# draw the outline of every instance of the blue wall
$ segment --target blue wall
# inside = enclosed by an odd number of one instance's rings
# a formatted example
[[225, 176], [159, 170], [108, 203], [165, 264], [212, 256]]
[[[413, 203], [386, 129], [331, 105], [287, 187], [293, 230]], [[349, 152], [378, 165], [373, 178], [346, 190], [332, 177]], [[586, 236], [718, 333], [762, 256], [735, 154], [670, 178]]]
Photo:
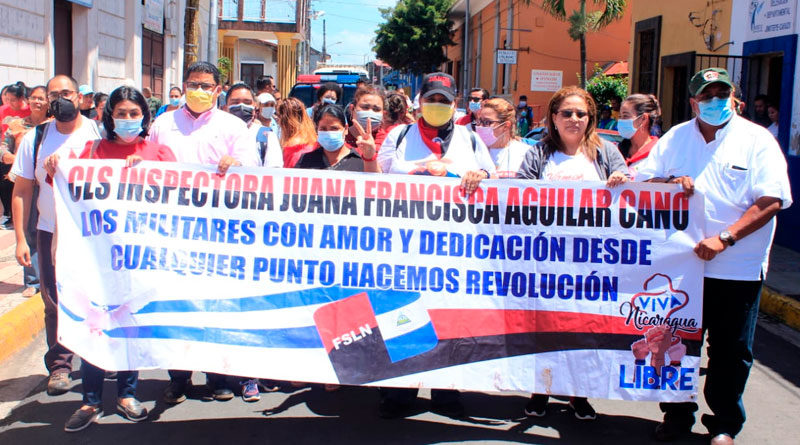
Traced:
[[[791, 35], [746, 42], [743, 46], [743, 55], [747, 56], [768, 53], [783, 52], [782, 84], [780, 101], [779, 140], [781, 146], [787, 151], [790, 144], [790, 134], [793, 102], [798, 35]], [[800, 189], [800, 156], [787, 156], [790, 183], [795, 204], [788, 209], [781, 211], [778, 215], [778, 222], [775, 243], [800, 251]], [[747, 65], [743, 70], [742, 85], [746, 85]]]

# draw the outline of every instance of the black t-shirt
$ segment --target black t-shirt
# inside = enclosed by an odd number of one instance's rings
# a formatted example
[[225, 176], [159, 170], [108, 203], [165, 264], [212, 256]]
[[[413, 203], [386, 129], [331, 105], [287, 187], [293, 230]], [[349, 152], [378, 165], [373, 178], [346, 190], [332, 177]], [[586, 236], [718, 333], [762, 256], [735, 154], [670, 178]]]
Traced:
[[316, 149], [301, 156], [294, 168], [331, 170], [364, 172], [364, 161], [355, 150], [351, 150], [347, 155], [334, 165], [330, 165], [322, 147], [317, 147]]
[[96, 119], [97, 115], [97, 109], [93, 107], [85, 110], [80, 110], [80, 113], [84, 116], [90, 119]]

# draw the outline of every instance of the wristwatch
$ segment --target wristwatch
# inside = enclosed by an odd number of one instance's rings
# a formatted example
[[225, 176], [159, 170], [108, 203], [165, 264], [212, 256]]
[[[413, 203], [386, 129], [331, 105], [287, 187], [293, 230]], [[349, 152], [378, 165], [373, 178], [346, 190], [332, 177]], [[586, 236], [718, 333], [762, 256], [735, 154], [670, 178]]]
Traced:
[[719, 234], [719, 238], [721, 241], [729, 246], [733, 246], [735, 245], [735, 241], [732, 235], [729, 231], [725, 230], [726, 231], [723, 231]]

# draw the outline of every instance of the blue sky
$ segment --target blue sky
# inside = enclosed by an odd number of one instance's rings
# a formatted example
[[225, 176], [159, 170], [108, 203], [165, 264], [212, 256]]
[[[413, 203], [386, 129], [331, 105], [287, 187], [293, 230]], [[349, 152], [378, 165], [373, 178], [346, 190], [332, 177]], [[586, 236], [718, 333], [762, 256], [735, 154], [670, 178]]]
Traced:
[[375, 56], [371, 49], [375, 35], [375, 31], [382, 19], [378, 8], [395, 6], [397, 0], [311, 0], [312, 11], [326, 11], [319, 19], [311, 21], [312, 35], [312, 47], [321, 51], [323, 39], [323, 25], [322, 20], [326, 19], [327, 35], [327, 51], [331, 56], [331, 63], [350, 64], [362, 64], [366, 61], [372, 60]]

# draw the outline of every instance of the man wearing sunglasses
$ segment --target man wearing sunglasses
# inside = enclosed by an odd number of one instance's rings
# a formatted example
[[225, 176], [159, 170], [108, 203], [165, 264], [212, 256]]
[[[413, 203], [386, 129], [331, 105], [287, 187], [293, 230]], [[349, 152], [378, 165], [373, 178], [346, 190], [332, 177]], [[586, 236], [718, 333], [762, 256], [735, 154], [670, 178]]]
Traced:
[[480, 88], [475, 88], [471, 90], [468, 98], [467, 109], [467, 114], [461, 117], [455, 121], [455, 124], [464, 126], [468, 126], [471, 130], [475, 131], [475, 123], [483, 102], [489, 98], [489, 94], [487, 90]]
[[[734, 436], [741, 431], [745, 418], [742, 396], [753, 360], [752, 348], [762, 284], [767, 270], [769, 253], [775, 229], [775, 216], [779, 210], [789, 207], [792, 201], [785, 158], [776, 141], [766, 129], [739, 116], [734, 112], [733, 85], [725, 69], [709, 68], [694, 74], [689, 85], [691, 106], [696, 117], [688, 122], [675, 126], [660, 139], [637, 173], [637, 180], [680, 184], [690, 197], [696, 189], [705, 201], [706, 237], [695, 245], [694, 251], [704, 262], [703, 329], [708, 331], [708, 362], [704, 391], [705, 398], [713, 414], [700, 418], [712, 437], [711, 444], [732, 444]], [[664, 420], [655, 430], [655, 438], [664, 441], [672, 441], [691, 431], [698, 405], [691, 403], [661, 403]]]

